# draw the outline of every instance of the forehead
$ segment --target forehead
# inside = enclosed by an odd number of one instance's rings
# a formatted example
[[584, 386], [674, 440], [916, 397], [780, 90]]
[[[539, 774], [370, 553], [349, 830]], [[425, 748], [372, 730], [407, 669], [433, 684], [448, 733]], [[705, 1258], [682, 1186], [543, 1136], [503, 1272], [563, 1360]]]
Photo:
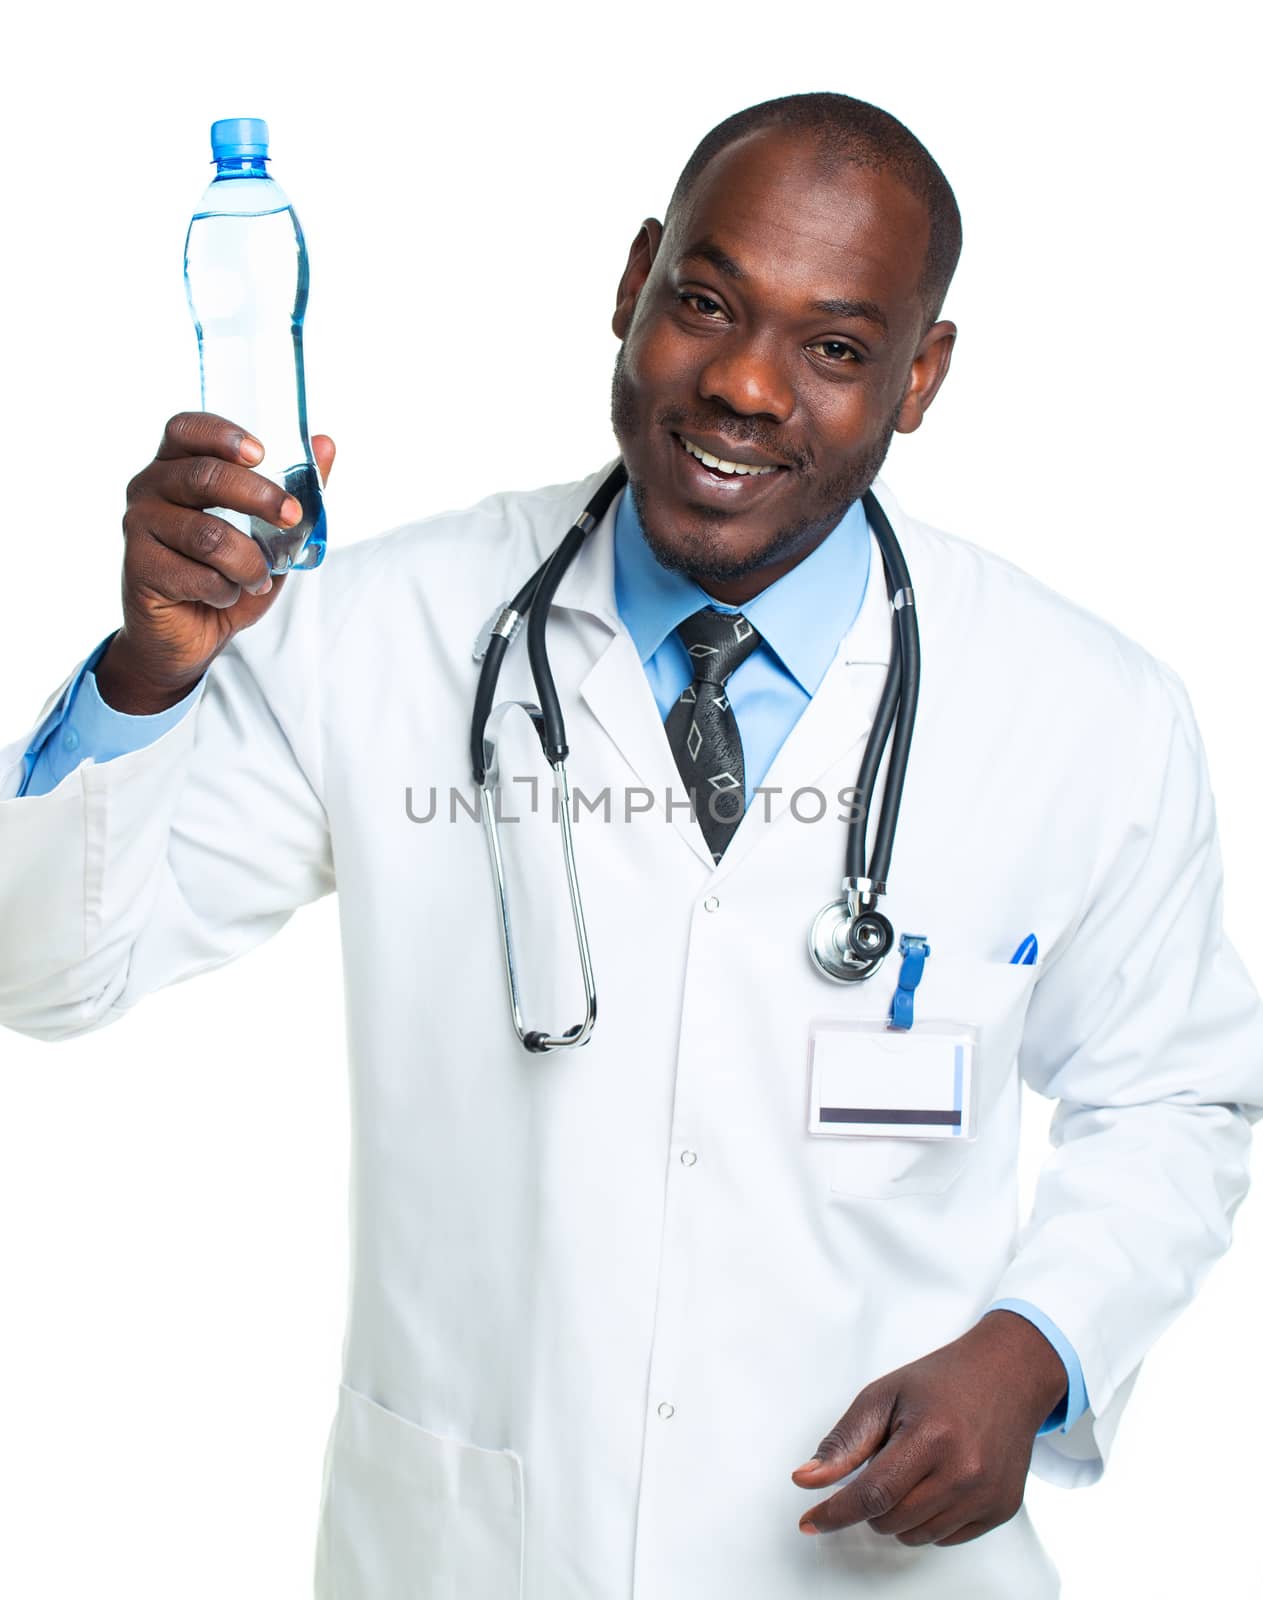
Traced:
[[742, 138], [711, 160], [696, 182], [688, 202], [672, 220], [671, 255], [678, 261], [701, 240], [717, 246], [745, 271], [752, 292], [787, 302], [834, 298], [876, 300], [894, 322], [904, 308], [914, 320], [921, 315], [917, 292], [929, 236], [929, 219], [925, 205], [890, 172], [824, 159], [813, 138], [765, 130]]

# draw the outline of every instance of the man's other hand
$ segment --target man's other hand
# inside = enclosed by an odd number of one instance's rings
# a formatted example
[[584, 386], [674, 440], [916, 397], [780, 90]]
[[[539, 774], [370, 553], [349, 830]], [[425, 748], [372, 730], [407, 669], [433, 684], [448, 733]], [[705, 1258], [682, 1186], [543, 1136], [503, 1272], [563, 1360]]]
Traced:
[[1053, 1347], [1030, 1321], [1015, 1312], [995, 1310], [960, 1338], [866, 1386], [819, 1446], [814, 1458], [791, 1474], [796, 1484], [815, 1491], [855, 1473], [844, 1487], [806, 1512], [800, 1521], [802, 1532], [823, 1534], [863, 1522], [907, 1545], [955, 1545], [971, 1540], [1011, 1519], [1020, 1510], [1035, 1436], [1066, 1392], [1066, 1370]]

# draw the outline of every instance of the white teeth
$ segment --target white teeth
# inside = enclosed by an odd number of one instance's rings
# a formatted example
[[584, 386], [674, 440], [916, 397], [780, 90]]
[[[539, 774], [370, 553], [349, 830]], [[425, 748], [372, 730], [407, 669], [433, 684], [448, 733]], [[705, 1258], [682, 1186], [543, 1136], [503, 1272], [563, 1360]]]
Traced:
[[693, 445], [681, 436], [677, 436], [687, 451], [709, 468], [731, 474], [758, 476], [778, 470], [775, 466], [759, 466], [730, 462], [717, 457]]

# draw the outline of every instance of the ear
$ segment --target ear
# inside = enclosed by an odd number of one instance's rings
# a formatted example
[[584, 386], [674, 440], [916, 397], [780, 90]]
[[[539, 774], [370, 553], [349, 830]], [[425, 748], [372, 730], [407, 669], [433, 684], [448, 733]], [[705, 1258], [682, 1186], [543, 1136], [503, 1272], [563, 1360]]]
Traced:
[[911, 433], [919, 427], [927, 410], [948, 372], [957, 331], [955, 324], [941, 320], [933, 324], [920, 341], [910, 369], [909, 378], [896, 423], [896, 432]]
[[618, 286], [616, 305], [612, 321], [613, 332], [620, 341], [626, 337], [638, 299], [658, 251], [663, 233], [663, 225], [658, 219], [650, 217], [643, 222], [629, 250], [628, 261]]

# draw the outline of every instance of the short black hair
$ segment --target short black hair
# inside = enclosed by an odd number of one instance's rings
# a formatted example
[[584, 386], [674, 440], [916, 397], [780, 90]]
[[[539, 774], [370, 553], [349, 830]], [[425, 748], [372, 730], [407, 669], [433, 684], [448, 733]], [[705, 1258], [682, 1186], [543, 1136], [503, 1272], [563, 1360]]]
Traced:
[[919, 289], [926, 312], [926, 326], [936, 320], [959, 258], [962, 236], [960, 213], [952, 189], [930, 153], [903, 124], [886, 111], [850, 96], [831, 92], [813, 92], [770, 99], [732, 114], [703, 137], [680, 173], [668, 204], [664, 226], [688, 199], [702, 171], [714, 157], [744, 135], [771, 128], [812, 135], [825, 163], [845, 163], [889, 172], [925, 204], [929, 221], [929, 236]]

